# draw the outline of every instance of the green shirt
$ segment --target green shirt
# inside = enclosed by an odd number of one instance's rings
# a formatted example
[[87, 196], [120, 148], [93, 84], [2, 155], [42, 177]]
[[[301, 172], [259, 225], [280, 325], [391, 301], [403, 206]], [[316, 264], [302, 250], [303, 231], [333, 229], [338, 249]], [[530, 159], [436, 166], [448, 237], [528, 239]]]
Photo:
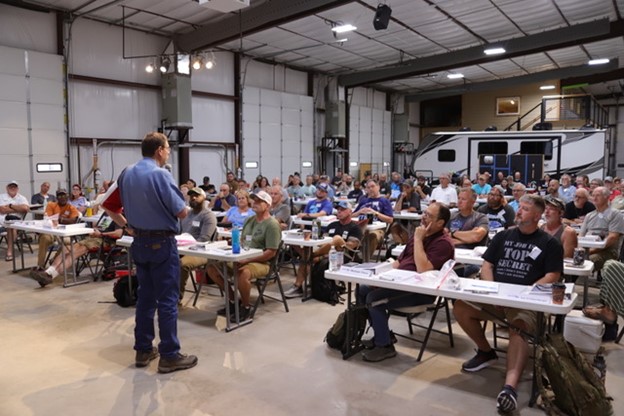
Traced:
[[245, 239], [247, 235], [252, 235], [252, 239], [250, 244], [250, 248], [264, 249], [272, 249], [277, 250], [281, 241], [281, 230], [278, 222], [275, 218], [270, 217], [258, 223], [256, 216], [247, 218], [243, 226], [241, 236], [241, 240]]

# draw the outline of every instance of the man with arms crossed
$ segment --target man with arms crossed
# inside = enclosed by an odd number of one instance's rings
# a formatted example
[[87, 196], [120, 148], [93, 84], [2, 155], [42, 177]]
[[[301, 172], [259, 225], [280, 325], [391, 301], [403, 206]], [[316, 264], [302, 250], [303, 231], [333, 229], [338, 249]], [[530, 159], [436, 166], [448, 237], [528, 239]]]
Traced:
[[[483, 256], [484, 261], [481, 270], [481, 278], [485, 280], [524, 285], [552, 283], [559, 281], [563, 270], [563, 251], [558, 241], [548, 234], [538, 228], [538, 223], [545, 209], [544, 199], [536, 195], [526, 195], [521, 198], [520, 207], [515, 218], [516, 227], [497, 233]], [[454, 313], [458, 323], [478, 347], [477, 354], [471, 359], [463, 363], [462, 370], [468, 372], [476, 372], [488, 366], [497, 359], [497, 354], [491, 347], [484, 334], [481, 321], [503, 318], [514, 328], [509, 331], [509, 345], [507, 353], [507, 368], [504, 386], [497, 398], [497, 408], [504, 412], [514, 411], [517, 406], [517, 396], [516, 389], [529, 356], [529, 345], [527, 339], [518, 329], [530, 334], [536, 331], [537, 313], [529, 311], [491, 305], [473, 305], [459, 300], [454, 303]]]
[[[134, 237], [131, 250], [139, 284], [136, 308], [135, 345], [137, 367], [144, 367], [159, 356], [158, 371], [164, 373], [187, 369], [195, 366], [198, 361], [197, 356], [181, 354], [177, 331], [178, 302], [180, 287], [180, 261], [175, 236], [179, 230], [178, 219], [184, 219], [188, 214], [184, 199], [169, 172], [162, 168], [169, 157], [171, 150], [166, 136], [160, 133], [153, 132], [147, 134], [141, 144], [143, 159], [125, 169], [121, 174], [118, 181], [118, 187], [121, 200], [121, 207], [104, 202], [104, 208], [118, 225]], [[158, 310], [158, 322], [160, 341], [157, 349], [151, 345], [155, 337], [154, 322], [155, 311]]]

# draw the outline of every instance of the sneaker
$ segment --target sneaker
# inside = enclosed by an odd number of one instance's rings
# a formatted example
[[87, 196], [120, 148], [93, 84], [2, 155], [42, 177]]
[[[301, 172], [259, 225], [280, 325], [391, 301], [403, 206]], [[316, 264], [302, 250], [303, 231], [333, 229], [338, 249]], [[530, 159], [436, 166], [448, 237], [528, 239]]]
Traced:
[[[366, 349], [371, 350], [375, 348], [374, 340], [374, 336], [373, 338], [365, 339], [361, 340], [361, 342], [362, 346]], [[398, 341], [395, 335], [391, 330], [390, 332], [391, 342], [392, 344], [396, 344]]]
[[375, 346], [373, 349], [364, 351], [363, 354], [363, 360], [371, 362], [377, 362], [382, 361], [389, 358], [395, 357], [397, 353], [393, 345], [391, 344], [387, 346], [381, 347]]
[[193, 367], [198, 364], [198, 360], [197, 356], [178, 353], [172, 358], [161, 357], [158, 364], [158, 373], [168, 373], [180, 370], [188, 369]]
[[[234, 314], [235, 312], [235, 306], [234, 302], [229, 301], [229, 311], [230, 315]], [[222, 316], [226, 316], [226, 308], [224, 307], [217, 310], [217, 315]], [[243, 307], [241, 306], [240, 305], [242, 304], [239, 303], [239, 308]]]
[[284, 291], [284, 296], [289, 299], [291, 298], [302, 297], [303, 295], [303, 290], [301, 286], [292, 285], [285, 293]]
[[31, 271], [31, 277], [38, 282], [41, 287], [44, 287], [49, 284], [52, 283], [53, 279], [51, 276], [44, 271]]
[[496, 353], [493, 349], [487, 352], [477, 350], [477, 354], [471, 359], [467, 361], [462, 364], [462, 370], [469, 372], [475, 372], [479, 371], [484, 368], [488, 367], [492, 362], [497, 361], [498, 358]]
[[137, 351], [136, 353], [135, 364], [137, 368], [140, 368], [148, 366], [150, 362], [159, 357], [158, 349], [154, 347], [150, 350], [144, 351]]
[[[249, 319], [249, 317], [251, 312], [251, 308], [250, 306], [244, 307], [241, 305], [239, 309], [239, 322], [247, 321], [245, 320]], [[232, 310], [230, 317], [230, 322], [232, 323], [236, 323], [236, 319], [235, 312]]]
[[497, 409], [500, 411], [505, 413], [512, 412], [517, 409], [517, 394], [514, 388], [509, 385], [505, 385], [497, 397]]

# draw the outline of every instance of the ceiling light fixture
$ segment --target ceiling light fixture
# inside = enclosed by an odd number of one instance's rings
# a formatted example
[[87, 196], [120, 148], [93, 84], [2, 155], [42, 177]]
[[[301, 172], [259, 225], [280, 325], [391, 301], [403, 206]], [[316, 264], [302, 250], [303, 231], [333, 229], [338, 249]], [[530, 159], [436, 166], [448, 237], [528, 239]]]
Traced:
[[214, 52], [210, 51], [210, 58], [206, 57], [205, 61], [205, 65], [204, 65], [206, 69], [211, 69], [215, 66], [216, 62], [216, 58], [215, 57]]
[[606, 58], [601, 58], [599, 59], [593, 59], [588, 62], [589, 65], [598, 65], [605, 64], [610, 62], [610, 59]]
[[489, 48], [484, 50], [484, 53], [489, 56], [494, 55], [504, 54], [506, 51], [504, 48], [500, 47], [492, 47], [494, 48]]
[[153, 73], [155, 69], [155, 67], [153, 63], [151, 62], [146, 65], [145, 70], [148, 73]]
[[556, 88], [555, 85], [542, 85], [544, 86], [540, 86], [540, 90], [552, 90]]
[[349, 40], [347, 39], [349, 38], [341, 38], [343, 39], [338, 39], [333, 42], [335, 43], [343, 43]]
[[196, 56], [195, 58], [194, 56], [192, 63], [192, 67], [194, 70], [198, 70], [201, 69], [204, 64], [204, 58], [201, 56]]
[[171, 62], [169, 58], [165, 56], [161, 58], [161, 63], [159, 69], [161, 73], [165, 73], [168, 71], [171, 64]]
[[448, 79], [459, 79], [464, 78], [464, 75], [461, 73], [449, 73], [447, 76]]
[[356, 30], [358, 28], [350, 24], [340, 24], [342, 25], [333, 26], [331, 30], [335, 32], [336, 33], [343, 33]]

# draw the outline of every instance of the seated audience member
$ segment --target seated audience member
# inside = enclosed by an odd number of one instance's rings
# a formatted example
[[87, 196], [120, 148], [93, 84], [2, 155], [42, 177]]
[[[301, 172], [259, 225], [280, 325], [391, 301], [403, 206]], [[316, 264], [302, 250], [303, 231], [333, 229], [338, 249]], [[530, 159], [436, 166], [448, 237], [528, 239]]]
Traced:
[[514, 183], [523, 183], [522, 174], [520, 171], [515, 171], [513, 177], [513, 179]]
[[[213, 241], [217, 228], [217, 219], [214, 213], [207, 208], [204, 203], [206, 196], [205, 192], [201, 187], [196, 187], [189, 190], [188, 194], [189, 198], [190, 209], [187, 216], [181, 220], [181, 232], [191, 234], [196, 241], [201, 242]], [[183, 299], [187, 282], [189, 277], [194, 270], [207, 265], [208, 259], [197, 256], [183, 255], [180, 260], [180, 265], [181, 269], [180, 276], [180, 287], [179, 302]]]
[[[283, 202], [284, 201], [288, 203], [290, 202], [290, 198], [288, 193], [286, 189], [283, 187], [281, 179], [279, 177], [275, 177], [272, 181], [272, 186], [278, 186], [282, 193], [283, 198]], [[268, 194], [268, 189], [267, 192]]]
[[227, 211], [223, 220], [224, 223], [230, 223], [234, 226], [242, 227], [247, 218], [254, 215], [254, 212], [251, 208], [251, 200], [248, 192], [243, 190], [238, 190], [235, 195], [236, 197], [237, 205], [233, 206]]
[[556, 198], [560, 198], [559, 191], [560, 186], [559, 181], [555, 179], [551, 179], [548, 183], [546, 194]]
[[[86, 254], [93, 249], [97, 249], [103, 245], [109, 249], [115, 244], [115, 240], [119, 239], [123, 234], [123, 229], [119, 228], [107, 214], [103, 214], [98, 224], [88, 238], [80, 240], [72, 245], [73, 259], [75, 260]], [[42, 287], [52, 283], [54, 279], [66, 270], [72, 267], [72, 253], [63, 253], [66, 255], [57, 255], [50, 266], [45, 270], [32, 271], [31, 275], [39, 284]]]
[[179, 188], [182, 194], [186, 205], [188, 206], [189, 204], [189, 199], [188, 192], [189, 188], [187, 183], [185, 182], [181, 184], [180, 184]]
[[354, 188], [353, 183], [353, 179], [351, 175], [345, 174], [339, 186], [337, 187], [336, 192], [336, 193], [341, 195], [339, 196], [348, 196], [349, 192], [351, 192]]
[[216, 196], [218, 192], [213, 184], [209, 184], [207, 187], [206, 193], [207, 195]]
[[[485, 246], [488, 240], [489, 224], [486, 214], [474, 211], [473, 208], [477, 198], [477, 194], [472, 187], [465, 187], [459, 190], [458, 199], [458, 211], [452, 214], [448, 226], [450, 236], [455, 248], [472, 249], [478, 246]], [[467, 277], [479, 271], [479, 267], [474, 265], [465, 265], [460, 268], [455, 268], [458, 275]]]
[[[413, 181], [409, 180], [405, 180], [401, 185], [402, 192], [399, 195], [394, 207], [394, 212], [408, 211], [414, 213], [421, 212], [421, 203], [419, 194], [414, 191]], [[399, 244], [403, 244], [407, 243], [409, 222], [408, 220], [399, 220], [392, 223], [390, 231], [391, 231], [394, 241]]]
[[305, 198], [305, 194], [302, 190], [301, 183], [299, 176], [295, 175], [293, 175], [292, 181], [292, 185], [289, 185], [287, 189], [288, 196], [293, 199]]
[[564, 258], [573, 258], [574, 250], [578, 245], [578, 241], [576, 231], [570, 227], [562, 223], [562, 216], [565, 208], [562, 200], [558, 198], [548, 196], [544, 198], [546, 204], [544, 213], [545, 221], [541, 228], [541, 229], [549, 234], [559, 241], [563, 248], [563, 252]]
[[238, 182], [233, 172], [229, 171], [226, 176], [226, 182], [229, 186], [229, 190], [232, 194], [236, 192], [238, 189]]
[[431, 189], [427, 184], [425, 176], [421, 175], [420, 174], [417, 178], [417, 183], [415, 187], [415, 191], [420, 195], [421, 201], [425, 200], [429, 199], [428, 198], [431, 194]]
[[461, 187], [467, 187], [472, 188], [473, 184], [470, 180], [470, 179], [466, 177], [466, 178], [463, 179], [461, 183]]
[[113, 181], [109, 180], [105, 180], [102, 184], [95, 199], [91, 202], [90, 206], [91, 206], [93, 210], [93, 214], [97, 213], [104, 198], [106, 193], [110, 187], [113, 183]]
[[31, 200], [31, 204], [36, 205], [44, 205], [48, 202], [55, 202], [56, 200], [55, 196], [49, 194], [50, 184], [49, 182], [42, 182], [39, 193], [32, 195]]
[[379, 188], [380, 188], [379, 192], [381, 196], [389, 199], [391, 195], [391, 189], [390, 185], [387, 181], [387, 174], [383, 173], [379, 175], [378, 180]]
[[445, 204], [448, 208], [453, 208], [457, 206], [457, 193], [455, 188], [450, 185], [450, 175], [447, 173], [443, 173], [439, 175], [440, 185], [432, 190], [430, 198], [431, 202], [439, 202]]
[[478, 208], [477, 211], [486, 214], [489, 222], [489, 229], [503, 228], [507, 228], [513, 224], [515, 216], [514, 210], [508, 205], [504, 203], [503, 190], [497, 185], [492, 188], [487, 198], [487, 204]]
[[[524, 285], [551, 283], [559, 281], [563, 270], [563, 255], [562, 248], [558, 241], [538, 228], [538, 223], [545, 208], [544, 200], [536, 195], [525, 195], [522, 199], [515, 220], [516, 227], [497, 233], [483, 256], [484, 260], [481, 271], [481, 278], [485, 280]], [[477, 353], [473, 358], [463, 363], [462, 369], [467, 372], [476, 372], [488, 366], [497, 359], [497, 354], [491, 347], [483, 331], [482, 321], [504, 319], [512, 326], [509, 332], [509, 345], [507, 351], [507, 368], [504, 385], [497, 397], [497, 408], [503, 412], [511, 412], [517, 408], [517, 387], [528, 358], [530, 347], [524, 333], [532, 334], [536, 332], [537, 313], [529, 311], [484, 304], [472, 304], [459, 300], [454, 303], [454, 313], [457, 321], [466, 334], [475, 342], [478, 348]]]
[[[259, 256], [239, 262], [238, 281], [238, 288], [240, 295], [240, 307], [239, 312], [241, 321], [248, 319], [251, 311], [250, 297], [251, 293], [251, 280], [268, 274], [270, 266], [270, 261], [277, 253], [281, 240], [281, 231], [277, 220], [270, 216], [269, 209], [272, 203], [271, 197], [265, 191], [260, 191], [251, 195], [253, 202], [253, 209], [257, 214], [246, 220], [241, 233], [241, 241], [245, 241], [248, 234], [252, 236], [250, 248], [263, 250]], [[220, 271], [220, 264], [210, 264], [207, 269], [207, 273], [210, 277], [220, 288], [224, 290], [224, 281]], [[235, 322], [235, 306], [234, 302], [230, 301], [229, 307], [231, 320]], [[229, 285], [229, 299], [234, 300], [233, 288]], [[216, 313], [226, 315], [225, 307]]]
[[89, 206], [89, 204], [87, 200], [82, 192], [82, 188], [77, 184], [72, 185], [72, 190], [70, 200], [70, 204], [74, 206], [82, 214], [84, 214]]
[[248, 183], [243, 179], [241, 178], [242, 179], [238, 179], [238, 188], [239, 192], [241, 190], [248, 192], [250, 192], [250, 188]]
[[316, 218], [324, 216], [331, 215], [333, 211], [333, 207], [331, 202], [328, 198], [328, 192], [329, 186], [325, 183], [320, 183], [316, 189], [316, 199], [309, 201], [306, 205], [303, 211], [296, 215], [300, 218], [307, 217], [311, 217]]
[[189, 189], [189, 190], [194, 188], [198, 186], [197, 185], [196, 181], [191, 178], [189, 178], [186, 182]]
[[614, 325], [617, 323], [618, 315], [624, 316], [624, 287], [621, 282], [624, 282], [624, 264], [615, 260], [607, 260], [602, 270], [602, 280], [600, 288], [600, 304], [596, 305], [589, 305], [583, 308], [583, 313], [589, 318], [603, 321], [607, 325]]
[[[358, 216], [360, 220], [364, 220], [367, 216], [371, 215], [384, 223], [389, 224], [393, 223], [393, 210], [389, 200], [380, 195], [380, 191], [379, 184], [373, 180], [369, 180], [366, 186], [367, 192], [367, 196], [361, 198], [353, 214], [354, 216]], [[382, 230], [366, 231], [364, 238], [364, 242], [368, 249], [368, 253], [364, 253], [364, 258], [370, 258], [383, 238], [386, 231]]]
[[500, 183], [500, 186], [503, 190], [503, 195], [506, 196], [512, 196], [513, 194], [512, 189], [509, 185], [509, 183], [507, 179], [505, 178], [504, 177]]
[[575, 179], [575, 181], [577, 189], [583, 188], [589, 190], [590, 187], [589, 182], [589, 177], [586, 175], [578, 175]]
[[316, 187], [313, 183], [314, 179], [312, 175], [307, 175], [305, 184], [301, 188], [301, 192], [304, 196], [306, 198], [311, 198], [315, 197], [316, 193]]
[[607, 175], [604, 179], [604, 185], [609, 191], [610, 192], [609, 201], [613, 201], [617, 196], [621, 195], [621, 192], [614, 186], [614, 182], [612, 177]]
[[19, 194], [19, 184], [15, 181], [11, 181], [6, 187], [6, 193], [0, 194], [0, 231], [7, 231], [7, 253], [4, 261], [13, 261], [13, 243], [17, 235], [17, 231], [13, 229], [8, 229], [4, 227], [6, 220], [12, 220], [22, 219], [23, 215], [29, 211], [29, 206], [28, 201], [23, 195]]
[[202, 185], [198, 186], [206, 193], [208, 193], [208, 187], [210, 184], [210, 177], [206, 176], [204, 176], [202, 181]]
[[361, 182], [357, 180], [353, 182], [353, 190], [352, 190], [348, 193], [347, 198], [355, 200], [356, 205], [358, 203], [360, 198], [364, 195], [364, 193], [361, 187]]
[[606, 244], [604, 248], [591, 248], [588, 250], [589, 254], [589, 258], [594, 264], [594, 270], [600, 271], [605, 261], [619, 258], [621, 244], [624, 233], [624, 218], [620, 212], [609, 207], [609, 199], [610, 191], [606, 188], [601, 186], [595, 188], [592, 193], [596, 209], [586, 215], [581, 227], [579, 235], [581, 237], [588, 235], [596, 235], [605, 240]]
[[565, 174], [561, 176], [560, 182], [559, 193], [561, 198], [564, 202], [566, 204], [573, 201], [575, 194], [576, 188], [571, 182], [571, 178], [569, 174]]
[[270, 215], [274, 217], [278, 221], [281, 230], [286, 230], [290, 228], [291, 222], [290, 209], [288, 205], [284, 203], [282, 193], [280, 188], [274, 186], [269, 188], [269, 194], [272, 199], [272, 203], [270, 209]]
[[230, 186], [226, 183], [222, 183], [218, 195], [212, 199], [210, 203], [210, 207], [212, 211], [216, 211], [223, 212], [229, 210], [231, 207], [236, 205], [236, 197], [230, 193]]
[[476, 184], [472, 185], [472, 189], [476, 192], [478, 196], [485, 195], [489, 194], [492, 187], [489, 183], [486, 182], [486, 176], [484, 175], [479, 175], [478, 180]]
[[253, 192], [255, 193], [261, 190], [268, 192], [268, 190], [270, 186], [268, 179], [266, 177], [259, 175], [254, 183], [253, 188]]
[[402, 179], [401, 175], [397, 172], [392, 172], [391, 174], [390, 191], [391, 192], [390, 199], [393, 200], [399, 199], [398, 198], [402, 191]]
[[[58, 216], [58, 224], [72, 224], [76, 222], [79, 216], [78, 210], [68, 202], [69, 197], [66, 189], [61, 188], [56, 191], [57, 202], [49, 202], [47, 205], [45, 214], [47, 217]], [[39, 234], [39, 246], [37, 270], [40, 271], [45, 269], [45, 262], [47, 255], [48, 248], [54, 243], [54, 237], [48, 234]]]
[[519, 202], [522, 196], [526, 195], [526, 187], [524, 184], [520, 183], [515, 183], [513, 187], [512, 192], [513, 200], [512, 200], [507, 204], [514, 210], [514, 214], [518, 210], [519, 206]]
[[[350, 203], [346, 201], [340, 201], [337, 207], [337, 220], [329, 224], [327, 228], [327, 235], [332, 238], [332, 242], [318, 247], [314, 251], [311, 256], [315, 259], [326, 256], [333, 245], [338, 251], [343, 251], [345, 246], [352, 250], [356, 249], [359, 245], [362, 238], [362, 231], [360, 227], [356, 222], [352, 220], [352, 207]], [[306, 262], [301, 262], [297, 272], [297, 277], [292, 287], [285, 292], [286, 298], [293, 298], [303, 296], [303, 291], [302, 286], [305, 279], [309, 272]]]
[[596, 209], [594, 204], [589, 201], [589, 191], [582, 187], [576, 189], [573, 201], [566, 204], [565, 208], [565, 212], [563, 216], [563, 222], [568, 225], [581, 224], [588, 213], [593, 211]]
[[[450, 210], [441, 203], [431, 203], [423, 215], [421, 225], [415, 229], [401, 255], [392, 265], [395, 269], [416, 271], [420, 273], [432, 270], [438, 270], [450, 259], [454, 259], [454, 249], [449, 237], [444, 233], [444, 228], [450, 217]], [[366, 304], [369, 312], [369, 319], [374, 332], [374, 337], [370, 340], [362, 341], [366, 348], [363, 354], [363, 360], [375, 362], [394, 357], [396, 353], [391, 337], [388, 322], [390, 310], [401, 307], [414, 306], [433, 303], [436, 297], [415, 293], [408, 293], [391, 289], [377, 288], [372, 286], [360, 285], [356, 293], [358, 304]], [[388, 302], [373, 306], [373, 304], [383, 299], [389, 299]]]
[[597, 188], [597, 187], [601, 187], [604, 186], [604, 182], [601, 179], [595, 178], [590, 181], [589, 189], [590, 195], [590, 201], [593, 202], [593, 190]]

